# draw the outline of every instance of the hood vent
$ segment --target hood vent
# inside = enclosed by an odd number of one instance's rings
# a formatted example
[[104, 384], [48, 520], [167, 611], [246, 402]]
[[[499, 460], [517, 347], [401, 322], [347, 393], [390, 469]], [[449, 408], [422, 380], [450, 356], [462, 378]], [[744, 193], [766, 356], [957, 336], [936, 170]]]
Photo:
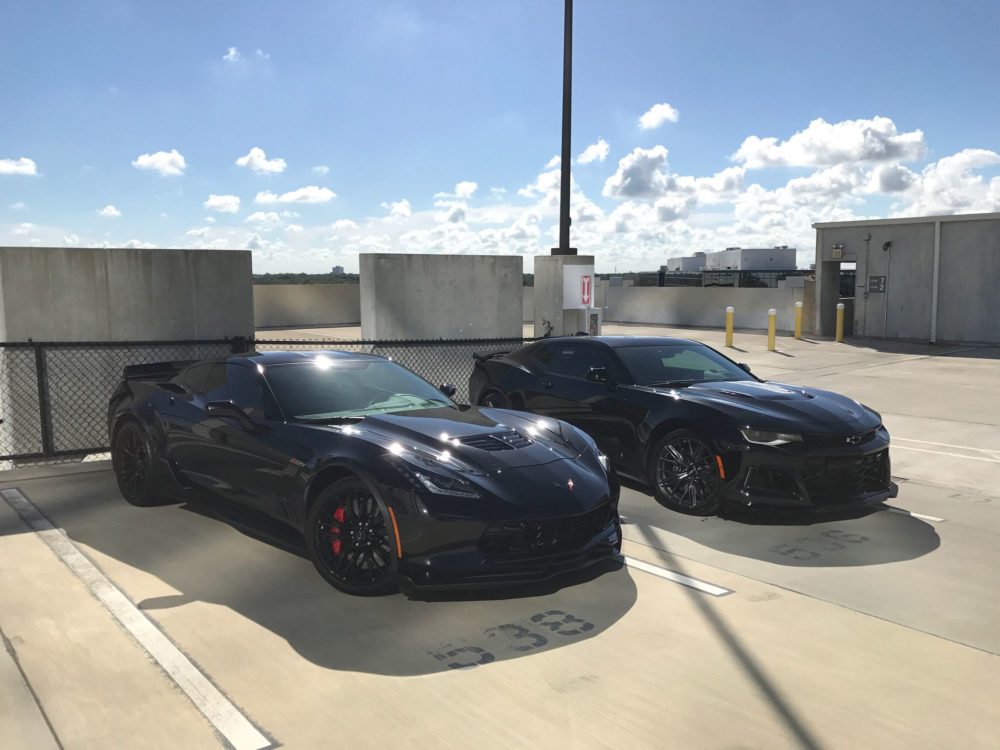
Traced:
[[531, 445], [532, 441], [514, 430], [504, 432], [478, 435], [459, 439], [461, 443], [470, 447], [491, 452], [523, 448]]

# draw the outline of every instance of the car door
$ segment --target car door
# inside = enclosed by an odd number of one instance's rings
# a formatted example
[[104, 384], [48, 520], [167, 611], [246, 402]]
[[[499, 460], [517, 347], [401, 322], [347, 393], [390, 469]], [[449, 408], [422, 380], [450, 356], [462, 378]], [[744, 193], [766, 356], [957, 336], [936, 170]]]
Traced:
[[232, 500], [274, 516], [284, 516], [284, 499], [291, 492], [295, 472], [290, 470], [292, 457], [286, 445], [279, 439], [280, 413], [263, 376], [251, 361], [226, 363], [224, 367], [224, 381], [204, 394], [204, 403], [227, 401], [238, 407], [249, 417], [248, 421], [204, 413], [194, 433], [201, 442], [197, 460], [201, 476], [215, 485], [216, 491]]
[[616, 362], [601, 347], [583, 341], [546, 343], [535, 352], [542, 369], [533, 390], [528, 395], [528, 407], [530, 411], [564, 420], [580, 428], [592, 437], [604, 451], [615, 450], [621, 428], [615, 389], [607, 383], [588, 380], [587, 375], [592, 369], [603, 368], [611, 375], [612, 381], [620, 380], [622, 375]]

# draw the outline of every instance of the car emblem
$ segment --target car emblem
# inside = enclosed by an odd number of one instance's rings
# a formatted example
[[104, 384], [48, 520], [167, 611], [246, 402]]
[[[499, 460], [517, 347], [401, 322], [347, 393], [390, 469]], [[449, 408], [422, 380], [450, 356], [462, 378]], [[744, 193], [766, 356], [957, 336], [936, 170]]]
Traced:
[[846, 443], [854, 445], [858, 444], [862, 441], [863, 435], [852, 435], [845, 438]]

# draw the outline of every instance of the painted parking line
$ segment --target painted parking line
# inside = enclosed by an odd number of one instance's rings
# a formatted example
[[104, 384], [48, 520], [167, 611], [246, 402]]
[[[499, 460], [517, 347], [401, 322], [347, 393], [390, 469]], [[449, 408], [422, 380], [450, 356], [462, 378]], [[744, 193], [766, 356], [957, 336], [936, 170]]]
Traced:
[[908, 511], [904, 509], [891, 506], [885, 506], [884, 509], [889, 512], [905, 515], [923, 520], [934, 522], [946, 522], [948, 519]]
[[234, 750], [264, 750], [277, 746], [248, 720], [141, 610], [90, 561], [62, 531], [55, 528], [30, 500], [16, 488], [0, 491], [7, 502], [118, 621], [158, 664], [172, 681], [185, 693], [199, 711]]
[[619, 559], [629, 567], [646, 572], [659, 577], [688, 587], [716, 597], [720, 597], [733, 593], [732, 590], [675, 572], [625, 555], [620, 555]]
[[893, 436], [893, 440], [919, 444], [958, 449], [967, 451], [987, 453], [987, 454], [1000, 456], [1000, 450], [990, 449], [978, 447], [961, 445], [939, 442]]
[[[941, 451], [904, 445], [895, 443], [892, 448], [895, 450], [899, 449], [946, 456], [969, 460], [974, 460], [993, 463], [1000, 463], [1000, 458], [988, 456], [975, 456], [967, 455], [951, 452]], [[966, 449], [969, 450], [977, 450], [975, 449]]]

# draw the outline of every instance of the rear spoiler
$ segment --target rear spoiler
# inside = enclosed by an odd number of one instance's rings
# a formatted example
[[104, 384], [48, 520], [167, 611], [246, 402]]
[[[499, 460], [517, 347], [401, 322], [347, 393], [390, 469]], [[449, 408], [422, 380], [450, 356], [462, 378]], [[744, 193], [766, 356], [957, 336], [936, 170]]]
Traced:
[[124, 366], [123, 379], [127, 381], [163, 381], [171, 379], [187, 366], [194, 364], [201, 360], [188, 360]]
[[473, 353], [473, 358], [476, 362], [480, 362], [503, 356], [504, 356], [510, 353], [510, 351], [501, 351], [485, 354]]

